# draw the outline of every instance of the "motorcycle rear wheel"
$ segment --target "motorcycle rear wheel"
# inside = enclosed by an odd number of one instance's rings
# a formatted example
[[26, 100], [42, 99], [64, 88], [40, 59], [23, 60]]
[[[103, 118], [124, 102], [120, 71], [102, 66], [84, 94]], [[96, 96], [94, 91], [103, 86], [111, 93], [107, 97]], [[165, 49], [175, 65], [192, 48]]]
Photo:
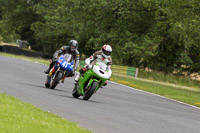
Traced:
[[50, 86], [50, 84], [49, 83], [45, 83], [45, 85], [48, 89]]
[[77, 89], [77, 87], [76, 84], [72, 92], [72, 96], [76, 98], [80, 97], [80, 94], [79, 96]]

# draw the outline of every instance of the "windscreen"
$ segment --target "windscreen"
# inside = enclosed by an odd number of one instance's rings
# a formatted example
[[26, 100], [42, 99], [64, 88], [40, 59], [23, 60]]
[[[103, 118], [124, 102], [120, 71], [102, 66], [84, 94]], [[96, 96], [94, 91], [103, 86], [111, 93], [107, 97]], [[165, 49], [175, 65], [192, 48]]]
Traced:
[[72, 62], [73, 58], [72, 55], [68, 54], [65, 54], [63, 58], [65, 59], [63, 60], [66, 60], [68, 62]]
[[104, 70], [102, 71], [107, 71], [108, 68], [107, 65], [102, 62], [98, 62], [100, 69]]

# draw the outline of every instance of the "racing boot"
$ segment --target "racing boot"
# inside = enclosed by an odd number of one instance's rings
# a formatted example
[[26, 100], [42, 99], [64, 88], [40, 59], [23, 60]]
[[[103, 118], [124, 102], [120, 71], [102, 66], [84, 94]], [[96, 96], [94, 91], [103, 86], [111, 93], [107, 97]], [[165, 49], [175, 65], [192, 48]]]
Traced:
[[48, 69], [44, 71], [45, 74], [49, 74], [49, 71], [51, 70]]
[[49, 74], [50, 71], [53, 66], [54, 66], [55, 62], [51, 61], [50, 60], [50, 64], [48, 69], [44, 71], [45, 74]]

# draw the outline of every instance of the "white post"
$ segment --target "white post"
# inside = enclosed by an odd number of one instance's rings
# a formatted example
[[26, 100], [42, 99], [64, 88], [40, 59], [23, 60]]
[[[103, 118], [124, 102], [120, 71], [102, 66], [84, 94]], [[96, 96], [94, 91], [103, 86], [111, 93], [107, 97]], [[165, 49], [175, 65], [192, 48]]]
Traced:
[[137, 78], [139, 69], [137, 68], [136, 67], [135, 78]]

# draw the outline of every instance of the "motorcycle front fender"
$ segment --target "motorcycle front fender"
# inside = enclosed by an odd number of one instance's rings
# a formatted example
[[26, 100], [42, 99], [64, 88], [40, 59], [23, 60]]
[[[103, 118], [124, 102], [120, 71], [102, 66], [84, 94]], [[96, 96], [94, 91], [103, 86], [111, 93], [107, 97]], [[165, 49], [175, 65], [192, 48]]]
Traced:
[[60, 66], [53, 75], [53, 80], [55, 78], [58, 73], [62, 73], [64, 75], [66, 73], [61, 70], [60, 71]]

